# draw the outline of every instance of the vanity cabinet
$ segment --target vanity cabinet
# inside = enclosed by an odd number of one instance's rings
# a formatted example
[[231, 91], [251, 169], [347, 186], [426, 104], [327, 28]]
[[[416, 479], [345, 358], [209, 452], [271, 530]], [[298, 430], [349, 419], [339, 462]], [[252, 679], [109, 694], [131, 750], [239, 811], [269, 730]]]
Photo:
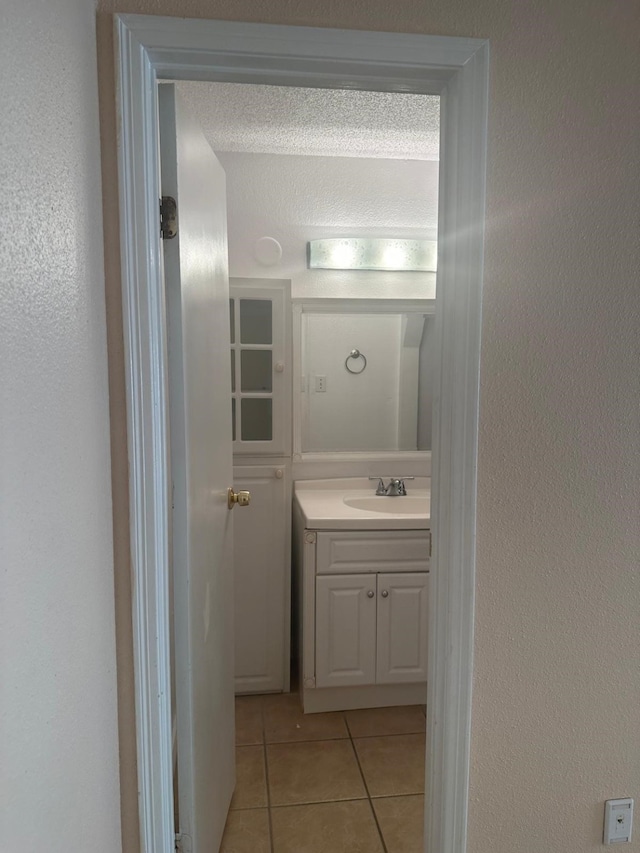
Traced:
[[310, 712], [393, 705], [423, 703], [426, 698], [430, 530], [315, 530], [304, 527], [304, 519], [298, 511], [295, 519], [300, 603], [302, 614], [300, 645], [302, 668], [301, 686], [305, 711]]
[[366, 573], [351, 575], [320, 575], [316, 577], [316, 661], [315, 680], [317, 688], [377, 684], [408, 683], [426, 681], [427, 663], [428, 573]]

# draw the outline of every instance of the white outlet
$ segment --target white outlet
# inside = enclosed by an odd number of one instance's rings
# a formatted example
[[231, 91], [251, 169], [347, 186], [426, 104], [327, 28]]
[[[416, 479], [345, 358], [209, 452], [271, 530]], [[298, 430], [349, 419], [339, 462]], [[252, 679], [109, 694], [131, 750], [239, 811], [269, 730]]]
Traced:
[[326, 392], [327, 377], [324, 375], [315, 375], [315, 391], [318, 393], [322, 393]]
[[630, 843], [632, 834], [633, 810], [634, 801], [630, 798], [606, 800], [605, 804], [605, 815], [604, 836], [603, 840], [605, 845], [624, 843]]

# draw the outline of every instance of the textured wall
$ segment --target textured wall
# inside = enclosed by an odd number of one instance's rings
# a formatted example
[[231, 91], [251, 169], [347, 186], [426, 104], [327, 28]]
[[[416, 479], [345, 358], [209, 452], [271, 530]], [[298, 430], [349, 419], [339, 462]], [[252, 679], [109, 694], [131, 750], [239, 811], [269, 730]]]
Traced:
[[[469, 853], [594, 853], [601, 849], [602, 801], [609, 796], [640, 795], [637, 733], [640, 729], [640, 671], [637, 666], [640, 595], [639, 397], [639, 151], [640, 5], [638, 0], [541, 0], [519, 3], [502, 0], [354, 0], [350, 3], [324, 0], [100, 0], [103, 13], [121, 11], [489, 38], [492, 51], [479, 461], [477, 617], [469, 843]], [[115, 185], [110, 20], [103, 15], [101, 43], [106, 186]], [[111, 327], [115, 430], [124, 399], [116, 324]], [[111, 317], [118, 319], [119, 282], [111, 267], [107, 288]], [[110, 190], [105, 209], [115, 221], [117, 196]], [[118, 561], [120, 583], [128, 584], [126, 559]], [[108, 249], [116, 250], [117, 235], [107, 230]], [[628, 851], [640, 851], [640, 832], [636, 832]]]
[[1, 721], [2, 810], [0, 849], [55, 853], [72, 850], [112, 853], [120, 849], [120, 831], [108, 405], [94, 6], [89, 0], [61, 0], [53, 5], [37, 0], [9, 0], [2, 8], [0, 63], [5, 84], [0, 119], [0, 181], [7, 211], [0, 241], [1, 310], [0, 315], [0, 466], [2, 485], [0, 528], [2, 579], [0, 637], [2, 678]]

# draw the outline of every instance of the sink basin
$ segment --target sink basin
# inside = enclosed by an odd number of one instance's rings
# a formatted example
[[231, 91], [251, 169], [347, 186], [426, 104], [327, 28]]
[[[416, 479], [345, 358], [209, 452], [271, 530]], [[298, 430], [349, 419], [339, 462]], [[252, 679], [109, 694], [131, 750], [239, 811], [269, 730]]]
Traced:
[[377, 496], [368, 478], [360, 477], [297, 481], [294, 488], [296, 508], [300, 510], [304, 527], [314, 530], [424, 530], [430, 528], [430, 507], [431, 503], [430, 482], [428, 477], [417, 476], [411, 483], [409, 494], [404, 496]]
[[423, 515], [429, 512], [429, 501], [428, 497], [408, 495], [393, 497], [371, 495], [356, 497], [344, 497], [344, 504], [352, 508], [384, 514]]

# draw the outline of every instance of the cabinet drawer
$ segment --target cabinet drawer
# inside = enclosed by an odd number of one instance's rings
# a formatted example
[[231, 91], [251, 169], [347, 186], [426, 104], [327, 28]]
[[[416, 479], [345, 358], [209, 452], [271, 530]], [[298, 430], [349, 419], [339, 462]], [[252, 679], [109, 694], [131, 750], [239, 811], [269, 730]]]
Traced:
[[318, 532], [317, 537], [316, 564], [316, 573], [321, 574], [357, 573], [364, 572], [391, 572], [395, 571], [412, 572], [429, 571], [430, 530], [417, 531], [390, 531]]

